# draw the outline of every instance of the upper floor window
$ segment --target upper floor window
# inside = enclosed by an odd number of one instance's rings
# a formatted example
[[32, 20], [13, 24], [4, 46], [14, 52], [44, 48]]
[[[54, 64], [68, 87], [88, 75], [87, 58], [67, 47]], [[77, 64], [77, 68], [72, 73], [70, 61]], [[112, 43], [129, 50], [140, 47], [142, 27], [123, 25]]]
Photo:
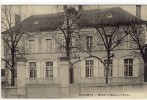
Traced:
[[127, 76], [133, 76], [133, 59], [124, 59], [124, 75]]
[[29, 40], [29, 53], [35, 53], [35, 40]]
[[5, 69], [1, 69], [1, 76], [4, 77], [5, 77]]
[[86, 77], [93, 77], [94, 69], [93, 71], [94, 67], [94, 61], [92, 60], [86, 60], [85, 64], [86, 66]]
[[46, 77], [49, 78], [53, 78], [53, 62], [51, 61], [47, 62], [46, 63]]
[[113, 69], [112, 71], [113, 64], [113, 60], [111, 58], [109, 62], [107, 61], [109, 60], [104, 60], [104, 61], [107, 67], [109, 63], [109, 73], [108, 75], [111, 77], [113, 76]]
[[36, 62], [31, 62], [29, 63], [30, 73], [30, 78], [36, 78], [36, 72], [37, 74], [36, 67]]
[[[45, 40], [46, 42], [46, 52], [52, 52], [53, 50], [53, 43], [52, 39], [47, 39]], [[44, 45], [44, 44], [43, 43], [43, 45]]]
[[93, 41], [93, 37], [91, 36], [87, 36], [86, 39], [86, 48], [87, 50], [91, 50], [92, 49]]

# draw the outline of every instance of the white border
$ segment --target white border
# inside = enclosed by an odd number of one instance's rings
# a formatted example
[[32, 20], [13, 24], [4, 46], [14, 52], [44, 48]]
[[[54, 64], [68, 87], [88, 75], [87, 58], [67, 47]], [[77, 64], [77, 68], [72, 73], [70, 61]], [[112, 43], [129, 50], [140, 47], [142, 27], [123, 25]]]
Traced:
[[135, 4], [133, 5], [137, 4], [141, 4], [143, 5], [147, 4], [147, 0], [2, 0], [1, 3], [3, 5], [7, 5], [5, 4], [10, 5], [10, 4], [17, 5], [27, 5], [25, 4], [29, 5], [27, 4], [32, 5], [39, 5], [37, 4], [42, 5], [55, 5], [55, 4], [57, 5], [70, 4], [68, 5], [75, 4], [73, 5], [77, 4], [92, 5], [103, 4], [101, 5], [112, 4], [118, 4], [116, 5], [120, 4], [122, 5], [131, 4]]

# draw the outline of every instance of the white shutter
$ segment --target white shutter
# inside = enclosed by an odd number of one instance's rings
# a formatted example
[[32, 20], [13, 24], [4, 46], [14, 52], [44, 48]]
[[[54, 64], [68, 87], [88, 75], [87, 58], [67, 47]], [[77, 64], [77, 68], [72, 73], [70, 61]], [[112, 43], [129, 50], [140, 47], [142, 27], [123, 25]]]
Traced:
[[98, 66], [99, 68], [98, 64], [98, 60], [94, 60], [94, 77], [98, 77]]
[[84, 60], [82, 61], [81, 62], [81, 77], [85, 77], [86, 76], [85, 73], [86, 75], [85, 71], [86, 73], [85, 64], [85, 60]]
[[52, 52], [55, 52], [55, 39], [52, 39]]
[[43, 77], [46, 78], [46, 65], [44, 61], [43, 64]]
[[46, 43], [45, 39], [42, 39], [42, 53], [46, 53]]
[[113, 59], [112, 68], [112, 74], [113, 76], [111, 77], [118, 77], [118, 73], [119, 75], [118, 70], [118, 59]]
[[29, 40], [26, 39], [25, 42], [25, 53], [29, 53]]
[[53, 77], [56, 78], [57, 78], [57, 61], [54, 61], [53, 64]]
[[40, 78], [44, 78], [44, 72], [43, 63], [45, 62], [41, 62], [40, 65]]
[[133, 77], [138, 77], [138, 70], [139, 62], [137, 58], [136, 57], [133, 61]]
[[124, 59], [119, 59], [119, 77], [124, 77]]
[[40, 62], [36, 62], [37, 67], [36, 65], [37, 74], [37, 78], [40, 78]]
[[26, 71], [25, 69], [26, 74], [26, 78], [29, 78], [29, 73], [30, 75], [29, 70], [29, 62], [26, 62]]
[[38, 39], [35, 39], [35, 53], [38, 53]]
[[99, 73], [100, 71], [99, 75], [100, 77], [104, 77], [104, 70], [105, 72], [104, 68], [105, 70], [103, 63], [102, 64], [99, 60]]

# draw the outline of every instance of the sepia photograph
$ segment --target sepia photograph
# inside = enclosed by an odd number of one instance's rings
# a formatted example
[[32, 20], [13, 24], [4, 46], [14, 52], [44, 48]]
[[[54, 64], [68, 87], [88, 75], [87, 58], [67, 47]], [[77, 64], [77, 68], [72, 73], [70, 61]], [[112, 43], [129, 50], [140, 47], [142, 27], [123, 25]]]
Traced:
[[27, 99], [31, 98], [40, 99], [40, 98], [49, 99], [55, 98], [56, 99], [75, 99], [90, 98], [107, 99], [105, 98], [114, 99], [147, 99], [147, 5], [2, 5], [1, 8], [1, 98], [6, 99], [16, 99], [20, 98]]

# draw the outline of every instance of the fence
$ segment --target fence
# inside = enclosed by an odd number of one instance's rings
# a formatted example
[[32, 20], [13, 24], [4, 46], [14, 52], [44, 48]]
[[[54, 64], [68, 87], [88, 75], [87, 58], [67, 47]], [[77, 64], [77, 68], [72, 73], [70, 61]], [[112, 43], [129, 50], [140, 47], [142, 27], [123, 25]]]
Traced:
[[59, 85], [59, 80], [52, 78], [54, 79], [42, 78], [34, 78], [36, 79], [27, 78], [26, 80], [26, 84], [42, 84], [55, 85]]

